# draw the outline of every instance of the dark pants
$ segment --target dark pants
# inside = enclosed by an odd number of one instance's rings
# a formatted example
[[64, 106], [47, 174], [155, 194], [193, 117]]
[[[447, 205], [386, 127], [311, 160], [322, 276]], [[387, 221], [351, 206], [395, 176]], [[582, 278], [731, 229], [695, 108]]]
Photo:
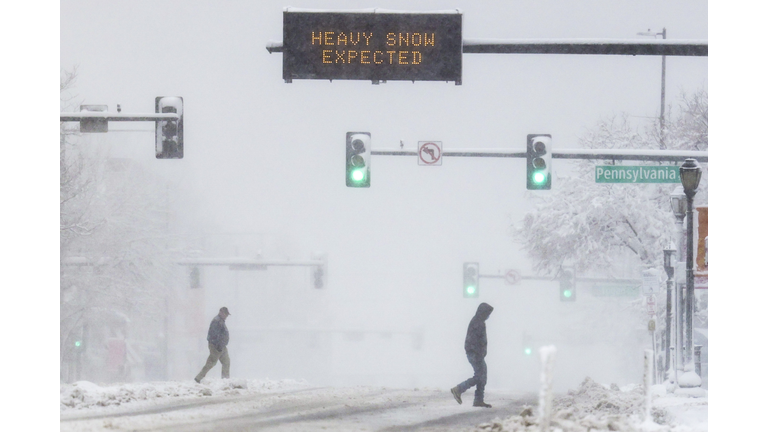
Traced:
[[474, 375], [470, 378], [458, 385], [459, 392], [462, 393], [474, 386], [476, 386], [474, 401], [476, 402], [480, 402], [484, 401], [484, 391], [487, 380], [487, 367], [484, 358], [475, 354], [467, 354], [467, 357], [474, 370]]

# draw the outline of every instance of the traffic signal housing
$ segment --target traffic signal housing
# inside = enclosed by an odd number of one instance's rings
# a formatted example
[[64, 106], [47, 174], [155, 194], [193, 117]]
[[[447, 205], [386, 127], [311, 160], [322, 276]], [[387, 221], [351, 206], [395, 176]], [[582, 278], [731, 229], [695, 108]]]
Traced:
[[179, 115], [179, 120], [156, 120], [156, 158], [161, 159], [179, 159], [183, 158], [183, 99], [180, 97], [156, 97], [155, 104], [155, 113], [175, 113]]
[[463, 268], [463, 296], [466, 298], [475, 298], [479, 297], [479, 263], [464, 263]]
[[551, 189], [552, 170], [551, 168], [552, 148], [552, 142], [551, 135], [547, 134], [531, 134], [527, 136], [527, 151], [526, 155], [527, 165], [527, 190], [547, 190]]
[[312, 257], [313, 259], [321, 261], [320, 265], [314, 266], [311, 268], [311, 272], [312, 286], [316, 289], [322, 289], [327, 287], [328, 261], [327, 254], [323, 253], [314, 253]]
[[190, 273], [190, 288], [192, 289], [196, 289], [201, 287], [201, 276], [199, 267], [196, 266], [191, 268]]
[[371, 134], [368, 132], [347, 132], [346, 137], [346, 187], [370, 187], [370, 170], [371, 148]]
[[563, 301], [570, 302], [575, 301], [576, 297], [575, 286], [575, 280], [573, 272], [570, 270], [563, 270], [559, 281], [560, 285], [560, 300]]
[[533, 342], [531, 336], [526, 332], [524, 332], [522, 336], [522, 353], [526, 356], [531, 356], [533, 353]]

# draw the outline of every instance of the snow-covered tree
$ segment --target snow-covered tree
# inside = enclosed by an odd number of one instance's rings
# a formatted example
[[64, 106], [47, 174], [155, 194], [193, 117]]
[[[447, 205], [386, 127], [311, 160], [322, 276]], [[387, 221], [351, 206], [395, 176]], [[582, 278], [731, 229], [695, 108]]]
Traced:
[[[534, 210], [525, 215], [522, 223], [513, 226], [513, 234], [533, 261], [535, 271], [547, 274], [556, 274], [563, 265], [572, 266], [580, 275], [590, 271], [614, 276], [628, 260], [637, 263], [636, 268], [658, 267], [662, 264], [663, 250], [674, 237], [674, 218], [670, 206], [670, 195], [676, 184], [599, 184], [595, 182], [595, 166], [621, 163], [617, 161], [580, 160], [574, 163], [572, 175], [557, 178], [549, 195], [539, 198]], [[678, 105], [667, 121], [664, 140], [667, 149], [692, 150], [708, 150], [707, 91], [701, 90], [691, 95], [682, 94]], [[656, 149], [660, 148], [658, 124], [648, 124], [641, 127], [635, 126], [627, 114], [601, 122], [580, 140], [581, 147], [595, 149]], [[695, 206], [707, 203], [707, 164], [704, 162], [702, 179], [695, 200]]]
[[[169, 227], [172, 191], [170, 185], [155, 176], [135, 161], [110, 158], [102, 148], [88, 145], [77, 137], [77, 132], [61, 123], [60, 236], [61, 275], [60, 284], [60, 357], [63, 380], [71, 378], [67, 372], [79, 354], [74, 342], [111, 326], [121, 328], [154, 327], [154, 336], [162, 332], [165, 299], [174, 281], [174, 265], [169, 251], [174, 245]], [[61, 72], [61, 96], [62, 112], [72, 108], [67, 105], [71, 99], [68, 95], [76, 76], [73, 72]], [[102, 346], [89, 346], [88, 351], [91, 360]], [[72, 265], [79, 262], [89, 265]]]

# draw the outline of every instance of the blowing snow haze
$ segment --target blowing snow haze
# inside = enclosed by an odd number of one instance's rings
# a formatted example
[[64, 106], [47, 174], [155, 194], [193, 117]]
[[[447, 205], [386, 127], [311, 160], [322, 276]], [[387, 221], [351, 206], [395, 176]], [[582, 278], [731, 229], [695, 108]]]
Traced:
[[[552, 190], [527, 191], [525, 158], [443, 157], [440, 166], [419, 165], [416, 152], [419, 141], [441, 142], [443, 151], [525, 151], [528, 134], [551, 134], [553, 150], [586, 147], [601, 125], [624, 124], [643, 138], [624, 142], [628, 148], [659, 149], [653, 131], [659, 125], [661, 58], [657, 56], [593, 55], [462, 54], [460, 82], [402, 80], [395, 73], [376, 86], [370, 80], [284, 79], [284, 54], [265, 49], [283, 39], [284, 6], [333, 11], [367, 10], [460, 12], [463, 39], [616, 39], [650, 41], [637, 32], [667, 28], [668, 39], [707, 41], [707, 4], [698, 1], [621, 3], [606, 0], [585, 2], [407, 1], [262, 2], [140, 1], [121, 3], [79, 0], [61, 3], [60, 65], [62, 72], [62, 112], [79, 112], [80, 104], [106, 104], [110, 113], [154, 113], [158, 95], [183, 98], [183, 159], [156, 159], [153, 122], [110, 122], [108, 133], [79, 133], [77, 122], [63, 123], [63, 188], [74, 197], [62, 206], [62, 260], [82, 259], [99, 265], [63, 266], [61, 304], [61, 381], [105, 382], [192, 380], [209, 355], [206, 334], [211, 319], [226, 305], [232, 378], [305, 380], [316, 385], [363, 385], [448, 388], [471, 372], [462, 347], [468, 323], [482, 301], [495, 307], [488, 321], [488, 389], [538, 390], [538, 347], [556, 344], [555, 391], [575, 388], [588, 376], [598, 382], [625, 385], [642, 377], [643, 349], [652, 346], [640, 297], [595, 296], [591, 285], [577, 281], [575, 301], [560, 301], [558, 272], [541, 270], [514, 235], [529, 214], [581, 172], [579, 161], [553, 159]], [[707, 93], [707, 57], [666, 56], [666, 100], [670, 125], [686, 112], [681, 97]], [[344, 180], [347, 132], [370, 132], [370, 188], [347, 187]], [[627, 249], [616, 248], [612, 264], [576, 272], [576, 277], [640, 279], [645, 268], [662, 266], [650, 252], [645, 262]], [[479, 296], [462, 295], [463, 263], [480, 263]], [[675, 218], [665, 209], [663, 228], [648, 222], [654, 241], [671, 242]], [[674, 185], [625, 185], [615, 191], [639, 188], [666, 203]], [[388, 42], [382, 35], [381, 46], [353, 60], [383, 61]], [[274, 265], [181, 265], [206, 259], [223, 262], [270, 262]], [[314, 261], [328, 259], [322, 288], [316, 289]], [[428, 59], [414, 55], [416, 39], [410, 35], [408, 66]], [[512, 286], [504, 281], [509, 269], [525, 277]], [[413, 151], [413, 156], [385, 156], [375, 151]], [[691, 148], [681, 141], [669, 144], [672, 150], [707, 150]], [[339, 36], [323, 41], [339, 49]], [[219, 375], [219, 364], [208, 375]]]

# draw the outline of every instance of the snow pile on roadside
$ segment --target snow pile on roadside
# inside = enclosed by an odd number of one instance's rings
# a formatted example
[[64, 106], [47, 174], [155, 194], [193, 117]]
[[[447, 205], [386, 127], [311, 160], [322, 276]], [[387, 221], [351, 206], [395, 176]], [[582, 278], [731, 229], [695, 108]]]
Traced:
[[143, 383], [127, 383], [108, 386], [102, 386], [86, 381], [80, 381], [70, 384], [61, 384], [60, 391], [60, 411], [67, 411], [73, 409], [84, 409], [94, 407], [116, 406], [139, 401], [167, 400], [172, 398], [181, 399], [186, 399], [210, 396], [256, 394], [279, 390], [284, 390], [308, 387], [308, 382], [301, 380], [284, 380], [208, 379], [204, 379], [202, 384], [191, 382], [180, 382], [170, 381]]
[[615, 414], [626, 415], [642, 415], [644, 406], [644, 394], [641, 386], [633, 385], [626, 386], [622, 389], [615, 384], [608, 387], [601, 385], [587, 376], [577, 390], [569, 390], [567, 396], [557, 398], [554, 402], [555, 408], [559, 410], [571, 410], [574, 417], [585, 417], [589, 415]]
[[[551, 429], [557, 432], [605, 432], [609, 431], [636, 432], [651, 430], [658, 432], [679, 432], [695, 430], [706, 430], [706, 399], [692, 403], [704, 408], [704, 421], [696, 424], [693, 429], [686, 425], [669, 425], [670, 415], [664, 407], [653, 407], [652, 411], [653, 423], [644, 422], [643, 415], [644, 398], [641, 386], [631, 385], [620, 388], [616, 385], [606, 386], [596, 383], [588, 376], [577, 390], [570, 390], [566, 396], [558, 397], [554, 401]], [[471, 432], [512, 432], [539, 431], [538, 410], [532, 407], [525, 407], [519, 415], [514, 415], [502, 420], [498, 419], [476, 426]]]

